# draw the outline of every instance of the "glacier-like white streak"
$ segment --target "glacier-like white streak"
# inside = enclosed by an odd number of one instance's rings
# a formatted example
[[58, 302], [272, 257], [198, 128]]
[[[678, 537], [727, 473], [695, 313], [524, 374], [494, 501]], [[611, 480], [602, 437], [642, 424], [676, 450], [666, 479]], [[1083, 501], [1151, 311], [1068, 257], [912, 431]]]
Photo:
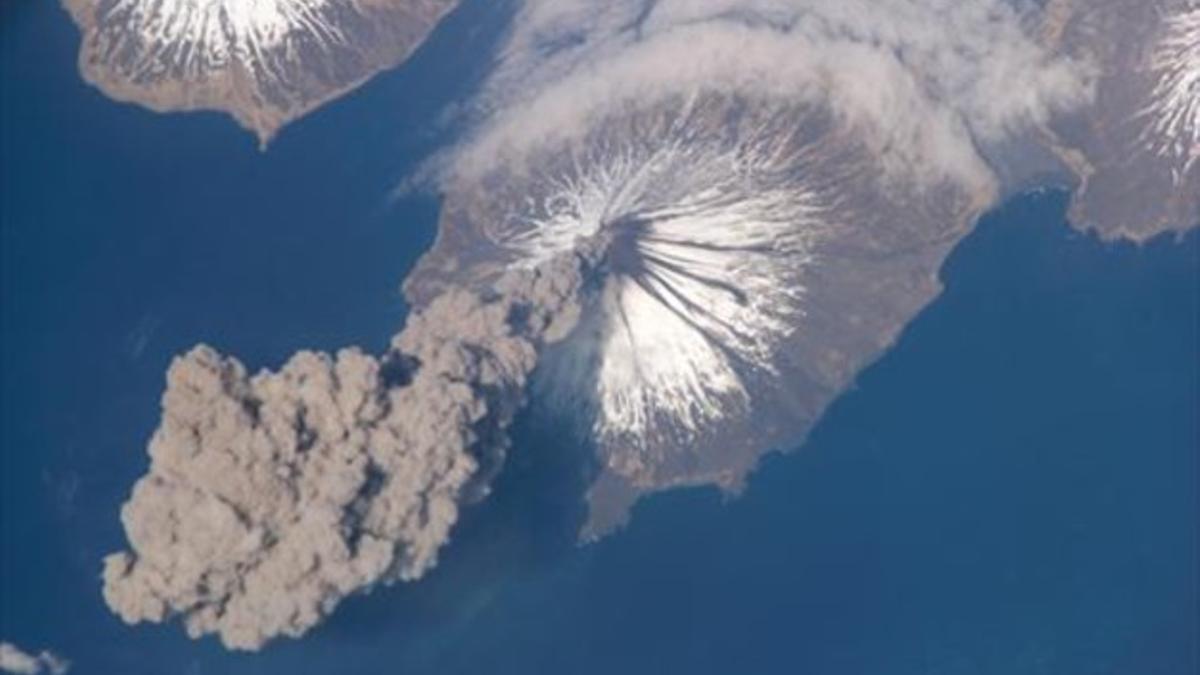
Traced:
[[1152, 54], [1150, 66], [1156, 80], [1147, 112], [1152, 120], [1148, 133], [1151, 146], [1158, 155], [1181, 163], [1181, 168], [1174, 171], [1177, 181], [1200, 159], [1200, 4], [1164, 17], [1165, 29]]
[[[318, 44], [346, 44], [346, 35], [321, 12], [331, 0], [117, 0], [101, 17], [102, 22], [120, 16], [128, 38], [154, 45], [136, 65], [142, 71], [170, 63], [191, 79], [197, 79], [205, 73], [223, 69], [233, 62], [270, 66], [272, 51], [285, 45], [288, 35], [301, 32], [313, 37]], [[151, 75], [155, 73], [134, 71], [132, 75]]]
[[829, 202], [805, 179], [805, 151], [794, 116], [769, 114], [764, 121], [713, 120], [692, 102], [677, 116], [617, 122], [618, 128], [557, 151], [568, 155], [530, 182], [537, 188], [521, 210], [488, 234], [515, 254], [519, 265], [531, 266], [588, 241], [604, 248], [607, 263], [592, 306], [573, 338], [544, 361], [542, 381], [553, 403], [586, 412], [596, 439], [650, 447], [665, 437], [686, 442], [726, 415], [745, 410], [751, 401], [745, 378], [754, 372], [773, 373], [775, 349], [801, 322], [805, 292], [802, 274], [814, 260], [813, 249], [825, 226]]

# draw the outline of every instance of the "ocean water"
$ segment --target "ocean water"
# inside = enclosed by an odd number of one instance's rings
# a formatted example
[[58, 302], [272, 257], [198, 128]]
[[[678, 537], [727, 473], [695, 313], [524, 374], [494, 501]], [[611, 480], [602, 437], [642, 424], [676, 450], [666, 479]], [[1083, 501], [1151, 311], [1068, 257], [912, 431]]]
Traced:
[[405, 315], [397, 284], [433, 237], [438, 202], [430, 197], [389, 198], [390, 190], [453, 131], [430, 121], [471, 90], [503, 21], [504, 7], [472, 0], [411, 63], [285, 130], [266, 155], [227, 119], [214, 114], [161, 116], [111, 102], [79, 81], [74, 69], [77, 34], [64, 13], [48, 0], [16, 0], [0, 5], [0, 298], [0, 525], [0, 638], [30, 649], [52, 648], [75, 661], [73, 673], [137, 675], [224, 673], [810, 673], [822, 675], [1034, 675], [1089, 674], [1188, 675], [1197, 671], [1197, 440], [1200, 253], [1196, 234], [1136, 245], [1102, 243], [1067, 226], [1061, 192], [1025, 194], [988, 215], [945, 265], [945, 292], [833, 408], [803, 448], [769, 458], [737, 500], [703, 489], [660, 495], [639, 505], [629, 528], [593, 546], [576, 547], [572, 534], [580, 516], [580, 458], [552, 433], [521, 421], [515, 451], [490, 500], [467, 514], [439, 568], [425, 580], [349, 599], [329, 622], [299, 641], [279, 641], [260, 654], [228, 654], [212, 639], [188, 641], [179, 625], [126, 627], [102, 605], [99, 558], [125, 545], [118, 510], [147, 461], [143, 447], [156, 422], [164, 370], [171, 357], [201, 340], [242, 358], [251, 368], [279, 366], [296, 348], [383, 347]]

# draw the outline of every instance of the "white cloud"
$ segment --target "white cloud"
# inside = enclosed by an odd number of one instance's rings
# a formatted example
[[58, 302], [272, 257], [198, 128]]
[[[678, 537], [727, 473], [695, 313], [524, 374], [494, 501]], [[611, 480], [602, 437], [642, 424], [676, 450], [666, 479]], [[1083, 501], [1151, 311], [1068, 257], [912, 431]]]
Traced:
[[1093, 88], [1090, 67], [1043, 50], [1027, 32], [1029, 7], [1002, 0], [623, 0], [605, 3], [553, 0], [526, 0], [479, 107], [487, 117], [460, 155], [456, 169], [469, 175], [524, 155], [528, 147], [580, 133], [596, 117], [649, 97], [704, 89], [825, 104], [876, 150], [882, 166], [911, 173], [917, 166], [932, 182], [951, 177], [978, 186], [989, 176], [976, 148], [1002, 142], [1059, 111], [1087, 101]]
[[44, 650], [35, 655], [27, 652], [9, 642], [0, 642], [0, 671], [17, 675], [40, 675], [44, 673], [50, 675], [63, 675], [69, 671], [71, 662], [54, 653]]

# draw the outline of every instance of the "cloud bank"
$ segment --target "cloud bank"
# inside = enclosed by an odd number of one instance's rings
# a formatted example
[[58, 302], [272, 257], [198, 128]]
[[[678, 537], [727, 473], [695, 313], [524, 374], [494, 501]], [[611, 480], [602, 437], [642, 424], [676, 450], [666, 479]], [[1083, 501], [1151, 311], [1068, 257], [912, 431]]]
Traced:
[[495, 74], [479, 105], [488, 118], [461, 154], [456, 170], [470, 174], [491, 163], [511, 161], [530, 145], [576, 133], [598, 114], [666, 92], [705, 90], [785, 98], [824, 104], [872, 145], [880, 162], [899, 172], [918, 170], [933, 182], [951, 177], [980, 186], [991, 178], [977, 148], [1001, 143], [1064, 110], [1082, 104], [1091, 96], [1094, 78], [1089, 64], [1060, 57], [1039, 46], [1031, 30], [1037, 9], [1031, 2], [1000, 0], [621, 0], [603, 4], [574, 0], [527, 0], [497, 61]]

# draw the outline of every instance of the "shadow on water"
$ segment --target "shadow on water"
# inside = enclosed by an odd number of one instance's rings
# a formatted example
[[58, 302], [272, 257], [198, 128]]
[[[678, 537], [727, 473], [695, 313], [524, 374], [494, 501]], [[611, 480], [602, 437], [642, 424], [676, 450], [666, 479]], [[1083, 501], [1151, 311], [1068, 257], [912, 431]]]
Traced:
[[176, 623], [130, 629], [105, 608], [97, 579], [101, 556], [126, 545], [118, 510], [147, 464], [146, 441], [157, 423], [164, 371], [171, 358], [203, 340], [242, 359], [251, 370], [278, 366], [299, 348], [336, 349], [355, 344], [379, 352], [405, 317], [398, 289], [406, 270], [429, 244], [437, 227], [438, 199], [425, 193], [388, 200], [397, 182], [459, 133], [461, 105], [480, 84], [513, 12], [515, 0], [464, 0], [407, 62], [283, 129], [266, 153], [225, 114], [210, 112], [160, 114], [109, 99], [77, 76], [78, 32], [58, 1], [0, 2], [1, 144], [0, 199], [3, 203], [4, 419], [0, 427], [3, 459], [3, 610], [0, 637], [23, 644], [52, 646], [71, 656], [79, 673], [175, 673], [182, 658], [197, 664], [197, 672], [280, 672], [282, 662], [309, 664], [313, 654], [300, 642], [286, 641], [259, 658], [227, 654], [212, 638], [192, 643]]
[[[1122, 451], [1145, 439], [1169, 449], [1171, 438], [1129, 423], [1141, 419], [1126, 412], [1121, 422], [1089, 421], [1097, 407], [1120, 406], [1120, 387], [1154, 386], [1154, 371], [1131, 375], [1115, 357], [1132, 335], [1153, 342], [1177, 317], [1139, 301], [1196, 272], [1177, 249], [1196, 250], [1195, 233], [1179, 241], [1163, 236], [1145, 245], [1105, 244], [1050, 220], [1065, 209], [1063, 193], [1026, 196], [986, 217], [944, 265], [945, 293], [921, 314], [884, 358], [864, 371], [855, 388], [832, 406], [801, 453], [768, 457], [743, 496], [727, 504], [709, 489], [668, 492], [639, 503], [629, 529], [582, 551], [576, 544], [592, 457], [562, 428], [538, 425], [526, 412], [513, 429], [515, 445], [490, 497], [465, 512], [437, 568], [421, 580], [349, 599], [305, 641], [340, 650], [387, 648], [393, 662], [414, 672], [472, 672], [493, 657], [500, 669], [559, 659], [559, 672], [610, 672], [666, 655], [687, 672], [732, 672], [747, 653], [759, 654], [766, 672], [785, 672], [775, 660], [793, 623], [803, 628], [806, 653], [786, 661], [815, 672], [873, 672], [887, 662], [980, 663], [990, 639], [1012, 647], [996, 663], [1082, 658], [1071, 649], [1090, 649], [1101, 624], [1078, 615], [1077, 604], [1116, 613], [1121, 594], [1097, 591], [1120, 566], [1145, 562], [1100, 563], [1137, 530], [1136, 518], [1161, 515], [1159, 503], [1125, 479], [1135, 473], [1151, 477], [1179, 456], [1145, 457], [1137, 471], [1122, 467]], [[1177, 560], [1169, 560], [1145, 597], [1167, 597], [1180, 581]], [[1111, 402], [1081, 399], [1077, 386], [1101, 387], [1110, 372], [1119, 373]], [[848, 667], [832, 644], [870, 644]], [[1078, 632], [1050, 642], [1038, 632], [1056, 621]], [[767, 628], [730, 619], [744, 612], [774, 617]], [[1089, 533], [1076, 550], [1063, 544], [1065, 531]], [[977, 630], [998, 620], [1007, 633], [987, 637]], [[1103, 494], [1119, 485], [1128, 502], [1108, 502]], [[1039, 607], [1050, 617], [1033, 621], [1022, 603]], [[937, 623], [955, 615], [966, 623], [952, 630]], [[724, 635], [728, 650], [696, 636]], [[1170, 522], [1159, 536], [1168, 541], [1181, 530]], [[1091, 456], [1085, 461], [1075, 445], [1091, 440]], [[923, 396], [912, 397], [912, 382], [921, 379]]]
[[557, 424], [535, 419], [535, 413], [525, 412], [517, 419], [511, 434], [515, 441], [507, 461], [490, 494], [479, 503], [466, 508], [454, 530], [452, 543], [443, 550], [436, 568], [418, 583], [404, 583], [346, 600], [317, 635], [342, 645], [347, 641], [374, 642], [385, 635], [420, 638], [430, 632], [462, 625], [488, 606], [493, 596], [511, 583], [534, 577], [554, 567], [578, 548], [578, 534], [586, 516], [585, 491], [591, 477], [592, 453], [588, 447], [562, 441], [571, 433]]

